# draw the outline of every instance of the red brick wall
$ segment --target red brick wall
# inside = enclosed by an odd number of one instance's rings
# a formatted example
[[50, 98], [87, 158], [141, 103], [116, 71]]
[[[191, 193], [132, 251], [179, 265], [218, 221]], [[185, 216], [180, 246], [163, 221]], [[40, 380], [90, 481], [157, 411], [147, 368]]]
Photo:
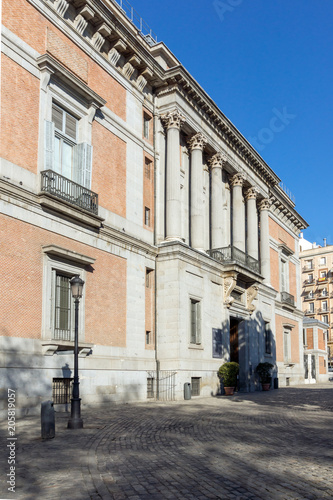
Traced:
[[319, 374], [326, 374], [326, 371], [325, 360], [323, 356], [319, 356]]
[[318, 329], [318, 348], [322, 350], [325, 350], [325, 333], [322, 329]]
[[295, 239], [285, 230], [282, 227], [269, 217], [269, 235], [277, 241], [286, 244], [294, 253], [295, 251]]
[[279, 291], [279, 254], [274, 249], [270, 248], [270, 258], [271, 278], [271, 283], [275, 290]]
[[295, 297], [295, 301], [296, 301], [297, 295], [296, 274], [296, 265], [293, 263], [289, 262], [289, 293], [293, 295]]
[[86, 298], [85, 305], [85, 341], [97, 344], [120, 346], [126, 346], [126, 273], [127, 265], [126, 260], [70, 239], [20, 221], [15, 219], [3, 216], [0, 220], [1, 253], [3, 270], [0, 279], [1, 299], [0, 304], [1, 316], [0, 335], [36, 339], [41, 337], [42, 313], [42, 302], [43, 258], [42, 245], [52, 244], [96, 258], [91, 271], [87, 271], [85, 287]]
[[307, 348], [310, 349], [314, 349], [314, 343], [313, 328], [308, 328], [306, 329], [307, 341]]
[[107, 101], [107, 107], [123, 119], [126, 120], [126, 90], [117, 81], [98, 65], [93, 61], [75, 44], [51, 23], [47, 20], [31, 5], [25, 0], [15, 0], [15, 9], [12, 0], [3, 0], [2, 5], [2, 21], [5, 26], [41, 54], [48, 52], [57, 59], [69, 69], [87, 83], [90, 88], [96, 92]]
[[278, 362], [283, 362], [284, 360], [283, 340], [284, 328], [283, 324], [293, 325], [295, 327], [291, 329], [291, 361], [295, 363], [299, 363], [299, 344], [298, 325], [296, 322], [284, 317], [277, 314], [275, 319], [276, 323], [276, 354]]
[[39, 80], [2, 53], [1, 69], [1, 131], [0, 152], [1, 156], [11, 162], [29, 170], [34, 173], [37, 173], [38, 144], [39, 103], [40, 85]]
[[99, 194], [99, 204], [103, 207], [121, 216], [126, 217], [126, 143], [110, 132], [104, 127], [94, 120], [92, 130], [93, 158], [92, 183], [92, 190]]

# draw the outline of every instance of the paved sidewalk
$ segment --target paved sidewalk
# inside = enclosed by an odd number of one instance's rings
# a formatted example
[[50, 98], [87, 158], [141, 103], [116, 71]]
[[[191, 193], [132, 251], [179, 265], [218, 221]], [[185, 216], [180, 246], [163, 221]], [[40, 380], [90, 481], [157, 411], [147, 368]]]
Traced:
[[7, 441], [8, 431], [3, 421], [1, 427], [4, 440], [1, 466], [0, 499], [80, 500], [201, 499], [240, 499], [288, 500], [333, 499], [333, 383], [319, 385], [285, 388], [273, 391], [205, 399], [194, 398], [183, 402], [110, 405], [102, 408], [82, 408], [84, 430], [70, 430], [66, 429], [68, 414], [56, 413], [56, 438], [42, 442], [40, 435], [40, 417], [27, 417], [17, 420], [16, 465], [16, 493], [7, 490], [6, 475], [9, 471]]

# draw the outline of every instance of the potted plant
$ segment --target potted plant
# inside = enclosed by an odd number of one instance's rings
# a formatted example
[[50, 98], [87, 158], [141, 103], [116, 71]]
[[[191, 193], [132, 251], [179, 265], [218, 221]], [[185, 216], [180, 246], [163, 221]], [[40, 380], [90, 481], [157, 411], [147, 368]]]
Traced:
[[237, 376], [239, 372], [239, 364], [235, 362], [225, 362], [219, 369], [218, 374], [219, 378], [223, 381], [224, 390], [226, 395], [233, 395], [237, 382]]
[[272, 378], [271, 373], [271, 371], [274, 366], [274, 365], [268, 362], [262, 362], [258, 364], [256, 368], [256, 372], [258, 373], [261, 384], [262, 384], [262, 389], [267, 392], [270, 388]]

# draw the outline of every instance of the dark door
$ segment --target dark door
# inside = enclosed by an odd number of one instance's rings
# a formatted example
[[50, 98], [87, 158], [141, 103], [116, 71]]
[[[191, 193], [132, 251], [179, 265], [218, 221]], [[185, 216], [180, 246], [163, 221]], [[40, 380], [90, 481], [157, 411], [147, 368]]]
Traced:
[[239, 356], [238, 335], [238, 321], [232, 318], [230, 320], [230, 361], [233, 361], [239, 363]]

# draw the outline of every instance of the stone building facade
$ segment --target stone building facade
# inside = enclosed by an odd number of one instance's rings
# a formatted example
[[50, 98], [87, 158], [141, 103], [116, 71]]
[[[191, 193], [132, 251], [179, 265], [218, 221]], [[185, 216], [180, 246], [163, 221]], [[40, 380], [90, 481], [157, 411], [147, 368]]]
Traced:
[[85, 403], [183, 397], [184, 383], [192, 383], [192, 395], [211, 395], [219, 392], [218, 367], [229, 359], [240, 362], [240, 390], [250, 391], [260, 388], [255, 370], [258, 361], [271, 361], [280, 385], [294, 384], [304, 380], [298, 234], [307, 225], [279, 184], [280, 180], [163, 43], [140, 31], [114, 0], [3, 0], [2, 28], [1, 257], [3, 263], [1, 313], [1, 377], [3, 388], [16, 387], [20, 407], [30, 407], [52, 397], [59, 402], [67, 398], [73, 371], [73, 307], [68, 283], [77, 274], [85, 281], [83, 296], [80, 302], [79, 343], [80, 393]]
[[315, 244], [311, 244], [302, 238], [302, 243], [300, 255], [302, 271], [302, 295], [303, 309], [306, 319], [317, 320], [324, 324], [324, 329], [327, 341], [328, 367], [333, 368], [333, 245], [320, 246]]

